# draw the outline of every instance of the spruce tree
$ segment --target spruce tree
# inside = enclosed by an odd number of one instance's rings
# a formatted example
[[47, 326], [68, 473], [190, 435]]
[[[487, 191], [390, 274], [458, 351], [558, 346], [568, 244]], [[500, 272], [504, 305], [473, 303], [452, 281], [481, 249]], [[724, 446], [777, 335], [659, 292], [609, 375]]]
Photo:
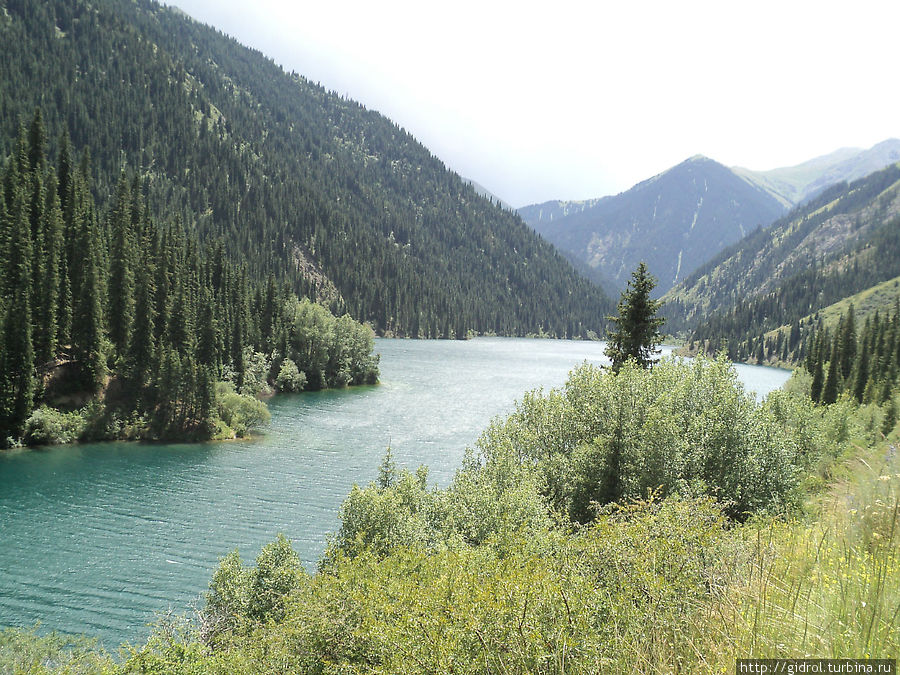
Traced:
[[852, 302], [849, 307], [841, 336], [841, 358], [840, 369], [842, 377], [845, 381], [850, 376], [856, 356], [857, 350], [857, 338], [855, 324], [854, 308]]
[[73, 345], [73, 355], [79, 365], [81, 387], [92, 394], [101, 388], [106, 372], [103, 345], [104, 332], [102, 299], [104, 294], [102, 279], [104, 272], [101, 256], [101, 242], [98, 228], [83, 182], [83, 178], [79, 174], [73, 194], [73, 226], [76, 232], [76, 248], [80, 253], [77, 262], [71, 267], [73, 296], [73, 316], [71, 334]]
[[137, 277], [135, 320], [131, 333], [128, 354], [128, 372], [136, 395], [140, 396], [144, 388], [148, 385], [156, 350], [155, 331], [153, 273], [152, 267], [145, 263], [139, 267]]
[[622, 294], [618, 304], [618, 316], [606, 317], [613, 323], [607, 334], [607, 346], [604, 353], [611, 360], [613, 372], [617, 372], [627, 360], [632, 359], [642, 368], [650, 368], [656, 361], [653, 357], [660, 352], [657, 348], [662, 341], [663, 337], [659, 330], [666, 320], [656, 315], [663, 302], [651, 298], [650, 294], [656, 285], [656, 280], [648, 271], [646, 263], [641, 262], [633, 273], [627, 288]]
[[130, 188], [124, 173], [120, 178], [117, 188], [115, 205], [110, 218], [110, 273], [108, 294], [109, 335], [117, 356], [123, 356], [128, 346], [131, 329], [134, 318], [134, 266], [132, 262], [134, 251], [134, 238], [132, 232], [132, 214]]
[[832, 404], [836, 402], [839, 389], [840, 369], [840, 355], [839, 348], [841, 340], [837, 335], [833, 342], [827, 374], [824, 383], [821, 396], [821, 402], [824, 404]]
[[46, 194], [47, 201], [43, 231], [43, 251], [37, 288], [40, 298], [35, 308], [35, 353], [38, 364], [45, 364], [56, 356], [59, 315], [60, 272], [63, 243], [62, 215], [55, 185], [51, 185]]
[[3, 324], [2, 349], [0, 353], [0, 444], [5, 444], [7, 438], [18, 438], [21, 434], [24, 423], [31, 411], [34, 391], [34, 361], [31, 318], [32, 274], [31, 264], [32, 252], [31, 234], [24, 193], [21, 184], [14, 191], [7, 217], [10, 236], [7, 265], [8, 301]]
[[867, 384], [869, 379], [869, 357], [866, 349], [862, 349], [859, 354], [857, 361], [856, 372], [856, 376], [853, 384], [853, 388], [852, 392], [858, 403], [863, 403]]
[[29, 167], [31, 171], [35, 171], [42, 176], [46, 167], [46, 143], [47, 141], [40, 107], [35, 109], [31, 124], [29, 128], [28, 141], [28, 149]]
[[811, 387], [811, 397], [813, 401], [820, 403], [824, 384], [824, 355], [826, 351], [826, 345], [827, 337], [822, 330], [817, 333], [815, 348], [812, 350], [814, 353], [812, 364], [813, 368], [812, 373], [813, 377]]

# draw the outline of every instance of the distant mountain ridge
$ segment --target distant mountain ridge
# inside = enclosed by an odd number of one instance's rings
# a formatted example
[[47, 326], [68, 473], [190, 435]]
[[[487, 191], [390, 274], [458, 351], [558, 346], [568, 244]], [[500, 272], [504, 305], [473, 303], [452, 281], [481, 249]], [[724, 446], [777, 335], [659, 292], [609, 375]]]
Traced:
[[519, 214], [540, 234], [568, 255], [579, 259], [618, 288], [623, 288], [631, 272], [641, 260], [647, 262], [651, 271], [659, 280], [658, 293], [663, 293], [724, 247], [735, 242], [759, 225], [766, 225], [783, 213], [783, 205], [767, 191], [734, 174], [730, 169], [706, 157], [695, 156], [671, 169], [645, 181], [618, 195], [580, 202], [550, 202], [520, 209]]
[[816, 197], [831, 185], [857, 180], [900, 160], [900, 140], [890, 138], [866, 150], [847, 147], [795, 166], [757, 172], [737, 167], [729, 168], [700, 154], [617, 195], [578, 201], [551, 201], [522, 207], [517, 211], [524, 220], [594, 281], [615, 295], [624, 286], [630, 272], [643, 259], [659, 279], [658, 294], [662, 294], [693, 273], [695, 269], [758, 227], [767, 227], [789, 209]]
[[734, 172], [769, 192], [788, 207], [796, 206], [814, 197], [830, 186], [842, 182], [851, 182], [868, 175], [900, 160], [900, 139], [889, 139], [879, 143], [868, 149], [850, 148], [843, 148], [826, 155], [812, 159], [795, 166], [778, 168], [766, 171], [753, 171], [739, 167], [731, 168]]

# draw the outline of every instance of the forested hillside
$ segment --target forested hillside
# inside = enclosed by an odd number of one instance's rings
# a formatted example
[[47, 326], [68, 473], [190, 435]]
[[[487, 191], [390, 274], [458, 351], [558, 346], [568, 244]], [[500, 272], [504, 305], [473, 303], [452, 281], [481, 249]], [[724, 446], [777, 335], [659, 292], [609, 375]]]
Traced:
[[10, 153], [18, 119], [27, 121], [37, 106], [43, 109], [52, 153], [63, 127], [70, 131], [73, 146], [91, 151], [91, 185], [102, 202], [112, 193], [120, 172], [126, 168], [144, 182], [152, 215], [179, 214], [186, 228], [202, 241], [219, 240], [228, 256], [245, 260], [249, 277], [259, 280], [272, 273], [296, 292], [329, 302], [332, 309], [371, 322], [379, 331], [418, 336], [464, 336], [470, 331], [521, 334], [540, 330], [566, 337], [599, 330], [610, 305], [605, 297], [513, 214], [483, 198], [396, 124], [293, 73], [286, 73], [261, 54], [156, 2], [117, 0], [0, 0], [0, 156]]
[[263, 283], [250, 280], [246, 267], [227, 262], [221, 244], [202, 246], [186, 232], [176, 217], [158, 222], [151, 214], [144, 196], [147, 181], [121, 174], [111, 200], [98, 204], [92, 196], [90, 160], [86, 152], [78, 159], [64, 132], [55, 166], [46, 159], [46, 130], [38, 109], [27, 132], [20, 126], [12, 154], [0, 169], [0, 446], [65, 442], [81, 439], [140, 438], [207, 438], [241, 435], [268, 415], [258, 396], [273, 387], [285, 391], [375, 382], [378, 372], [371, 330], [347, 317], [335, 318], [326, 308], [300, 299], [270, 276]]
[[795, 322], [853, 294], [900, 275], [900, 166], [895, 165], [851, 184], [837, 184], [805, 206], [796, 210], [766, 230], [760, 229], [721, 254], [667, 294], [666, 312], [674, 329], [688, 328], [699, 324], [694, 336], [696, 340], [712, 340], [714, 347], [727, 342], [737, 357], [742, 353], [738, 345], [746, 339]]

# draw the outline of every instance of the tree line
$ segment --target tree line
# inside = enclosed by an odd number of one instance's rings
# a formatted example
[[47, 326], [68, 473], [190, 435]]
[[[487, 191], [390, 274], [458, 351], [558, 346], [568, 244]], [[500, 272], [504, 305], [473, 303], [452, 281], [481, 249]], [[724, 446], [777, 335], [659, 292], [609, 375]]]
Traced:
[[893, 406], [900, 364], [900, 303], [895, 303], [893, 311], [884, 313], [877, 311], [866, 319], [858, 329], [853, 305], [842, 315], [833, 331], [820, 325], [814, 326], [805, 339], [805, 368], [811, 375], [811, 396], [813, 400], [825, 404], [835, 403], [842, 393], [851, 396], [859, 403], [889, 404], [889, 411], [896, 422], [896, 410]]
[[[0, 194], [0, 404], [0, 439], [5, 445], [19, 441], [72, 440], [62, 436], [159, 438], [174, 437], [206, 438], [230, 432], [244, 433], [250, 423], [266, 416], [255, 397], [273, 388], [286, 391], [372, 382], [378, 377], [371, 330], [346, 316], [337, 318], [322, 306], [297, 298], [289, 286], [277, 283], [274, 276], [255, 281], [245, 267], [229, 262], [221, 240], [201, 246], [176, 217], [166, 223], [156, 220], [147, 205], [147, 182], [123, 172], [107, 201], [98, 205], [92, 193], [90, 153], [77, 154], [63, 132], [55, 165], [48, 161], [46, 134], [41, 110], [36, 111], [28, 128], [21, 124], [10, 155], [3, 164]], [[65, 415], [81, 408], [76, 420]]]

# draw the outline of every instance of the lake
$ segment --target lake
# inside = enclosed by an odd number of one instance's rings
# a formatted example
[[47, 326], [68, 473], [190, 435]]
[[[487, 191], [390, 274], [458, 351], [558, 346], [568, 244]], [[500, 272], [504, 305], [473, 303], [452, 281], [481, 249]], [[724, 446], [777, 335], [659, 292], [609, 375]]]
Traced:
[[[237, 547], [248, 564], [280, 531], [289, 537], [310, 572], [325, 548], [327, 534], [338, 529], [338, 508], [353, 484], [372, 481], [389, 444], [399, 467], [430, 466], [430, 481], [445, 486], [452, 478], [467, 445], [471, 445], [494, 416], [509, 412], [525, 391], [562, 385], [570, 369], [585, 361], [604, 364], [603, 342], [481, 338], [468, 341], [376, 340], [376, 349], [381, 355], [381, 384], [353, 389], [278, 396], [268, 402], [273, 421], [263, 434], [248, 442], [160, 445], [128, 443], [87, 444], [0, 454], [0, 625], [29, 626], [40, 620], [42, 629], [100, 636], [107, 647], [145, 640], [156, 614], [170, 609], [182, 614], [198, 603], [218, 559]], [[738, 365], [738, 374], [747, 388], [761, 396], [782, 385], [790, 373], [779, 369]]]

